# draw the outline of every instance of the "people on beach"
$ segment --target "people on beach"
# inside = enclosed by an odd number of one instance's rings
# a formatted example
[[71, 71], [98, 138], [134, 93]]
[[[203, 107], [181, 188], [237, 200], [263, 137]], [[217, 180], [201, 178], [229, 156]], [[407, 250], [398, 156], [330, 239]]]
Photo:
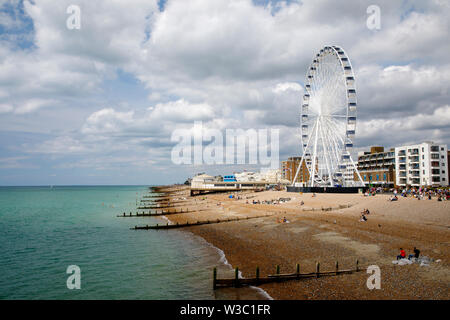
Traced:
[[415, 247], [414, 248], [413, 250], [414, 254], [410, 254], [408, 258], [410, 261], [413, 257], [417, 259], [418, 259], [420, 254], [420, 250]]
[[304, 201], [302, 200], [300, 204], [301, 206], [304, 205]]
[[367, 218], [363, 212], [361, 215], [360, 222], [364, 222], [367, 221]]
[[391, 199], [388, 200], [393, 201], [398, 201], [398, 199], [397, 195], [395, 195], [389, 198]]
[[406, 258], [406, 252], [402, 249], [404, 248], [400, 248], [400, 255], [397, 256], [397, 260]]

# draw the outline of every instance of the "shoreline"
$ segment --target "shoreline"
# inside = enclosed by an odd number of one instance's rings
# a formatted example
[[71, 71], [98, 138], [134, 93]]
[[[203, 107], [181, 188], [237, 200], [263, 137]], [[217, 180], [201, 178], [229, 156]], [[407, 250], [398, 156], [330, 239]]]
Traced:
[[[262, 275], [274, 273], [277, 263], [281, 268], [281, 273], [293, 271], [296, 263], [300, 263], [302, 270], [314, 270], [315, 261], [320, 261], [325, 271], [331, 269], [337, 259], [343, 268], [353, 265], [358, 258], [364, 268], [373, 263], [381, 267], [383, 279], [383, 290], [369, 291], [365, 285], [368, 275], [363, 273], [311, 280], [271, 283], [257, 286], [274, 299], [449, 299], [449, 249], [450, 203], [424, 200], [402, 199], [397, 203], [387, 202], [387, 196], [380, 195], [368, 198], [358, 195], [318, 195], [315, 199], [309, 194], [288, 193], [283, 191], [266, 191], [258, 193], [240, 191], [241, 200], [228, 199], [228, 193], [188, 197], [192, 207], [207, 209], [202, 211], [171, 215], [169, 220], [173, 223], [208, 219], [257, 215], [263, 212], [272, 212], [275, 216], [247, 220], [189, 227], [189, 231], [222, 252], [231, 266], [238, 266], [244, 277], [252, 277], [258, 264]], [[392, 264], [399, 247], [407, 248], [409, 252], [416, 244], [424, 255], [442, 261], [426, 267], [412, 266], [396, 266]], [[310, 212], [301, 210], [311, 207], [334, 206], [342, 205], [354, 201], [352, 207], [327, 212], [321, 211]], [[291, 201], [279, 205], [263, 204], [250, 204], [253, 199], [274, 199], [280, 197], [292, 197]], [[359, 222], [359, 212], [366, 207], [372, 211], [368, 222]], [[290, 223], [278, 223], [285, 215]], [[299, 206], [300, 199], [304, 200], [305, 206]]]
[[[213, 249], [219, 256], [218, 263], [226, 267], [231, 271], [233, 270], [233, 267], [228, 260], [224, 251], [220, 248], [211, 243], [201, 236], [189, 230], [179, 230], [186, 233], [190, 233], [193, 238], [202, 243], [202, 245], [206, 246]], [[259, 287], [255, 286], [247, 286], [256, 292], [260, 296], [268, 300], [274, 300], [270, 295], [270, 294], [263, 289]], [[169, 224], [173, 224], [174, 222], [170, 220], [167, 216], [159, 216], [158, 218], [168, 222]], [[239, 278], [242, 278], [242, 271], [239, 271]]]

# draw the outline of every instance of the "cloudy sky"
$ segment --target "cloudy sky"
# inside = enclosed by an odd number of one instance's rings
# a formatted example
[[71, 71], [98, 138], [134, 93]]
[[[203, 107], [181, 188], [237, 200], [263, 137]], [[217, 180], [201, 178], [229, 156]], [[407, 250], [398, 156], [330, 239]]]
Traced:
[[[171, 163], [171, 133], [178, 128], [191, 128], [195, 121], [203, 121], [204, 126], [222, 129], [231, 128], [276, 128], [280, 130], [280, 158], [300, 154], [299, 115], [305, 73], [315, 53], [327, 44], [342, 46], [351, 59], [357, 80], [358, 100], [358, 118], [355, 145], [359, 151], [371, 145], [395, 146], [429, 140], [450, 144], [450, 2], [445, 0], [423, 1], [346, 1], [324, 0], [284, 1], [256, 0], [174, 0], [162, 1], [140, 0], [57, 0], [0, 0], [0, 185], [117, 184], [153, 184], [182, 182], [195, 172], [228, 173], [233, 167], [178, 166]], [[369, 30], [366, 23], [368, 5], [380, 6], [381, 29]], [[65, 24], [69, 16], [66, 11], [71, 4], [81, 8], [81, 28], [69, 30]]]

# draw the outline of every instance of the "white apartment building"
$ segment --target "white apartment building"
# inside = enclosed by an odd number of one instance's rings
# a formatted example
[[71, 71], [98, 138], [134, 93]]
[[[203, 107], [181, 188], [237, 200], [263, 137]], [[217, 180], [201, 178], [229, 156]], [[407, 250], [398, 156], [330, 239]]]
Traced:
[[395, 147], [396, 186], [410, 186], [414, 187], [427, 186], [447, 186], [449, 179], [448, 166], [447, 149], [447, 145], [439, 145], [432, 142], [425, 142], [420, 144], [407, 146]]

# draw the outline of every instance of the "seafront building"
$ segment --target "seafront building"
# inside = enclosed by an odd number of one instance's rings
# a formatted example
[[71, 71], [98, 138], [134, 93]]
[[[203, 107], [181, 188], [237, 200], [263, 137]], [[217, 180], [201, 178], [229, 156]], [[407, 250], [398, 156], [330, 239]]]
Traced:
[[446, 145], [435, 144], [432, 142], [425, 142], [420, 144], [397, 147], [395, 149], [396, 181], [396, 185], [401, 187], [410, 186], [414, 187], [429, 186], [449, 186], [449, 180], [448, 151]]
[[[302, 157], [289, 157], [288, 160], [281, 162], [281, 179], [293, 183], [296, 173], [301, 161]], [[306, 165], [305, 160], [303, 162], [296, 180], [295, 183], [303, 183], [309, 181], [309, 172]]]
[[212, 192], [222, 192], [246, 190], [263, 190], [269, 186], [282, 184], [280, 170], [278, 169], [263, 169], [259, 172], [246, 171], [240, 172], [236, 172], [222, 176], [212, 176], [202, 173], [195, 176], [189, 180], [191, 188], [191, 195], [198, 194], [202, 194]]
[[[378, 146], [374, 146], [368, 151], [363, 151], [358, 153], [358, 165], [357, 163], [358, 170], [365, 184], [375, 186], [390, 187], [394, 187], [396, 183], [395, 153], [395, 149], [393, 147], [388, 151], [384, 151], [384, 147]], [[354, 177], [354, 181], [360, 181], [355, 172]]]

